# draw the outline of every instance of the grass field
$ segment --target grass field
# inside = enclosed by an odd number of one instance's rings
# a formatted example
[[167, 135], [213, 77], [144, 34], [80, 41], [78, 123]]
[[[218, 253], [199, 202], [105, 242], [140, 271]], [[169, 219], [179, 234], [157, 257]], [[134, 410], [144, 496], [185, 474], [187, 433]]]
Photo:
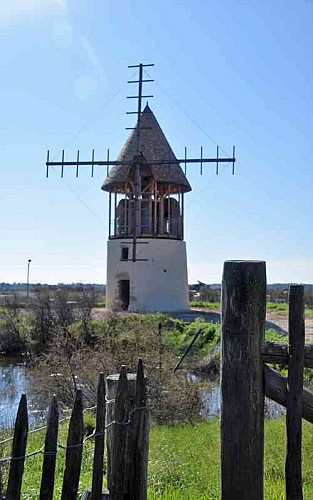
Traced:
[[[190, 303], [190, 307], [194, 308], [215, 309], [219, 309], [220, 307], [220, 303], [216, 302], [207, 302], [197, 301], [193, 301], [191, 302]], [[267, 311], [282, 312], [283, 312], [287, 313], [288, 309], [288, 307], [286, 303], [281, 303], [267, 302]], [[305, 308], [305, 314], [306, 318], [313, 318], [313, 309], [309, 308]]]
[[[211, 421], [177, 426], [152, 426], [150, 437], [149, 470], [149, 481], [148, 500], [219, 500], [219, 422], [217, 418]], [[285, 499], [284, 488], [285, 431], [284, 418], [277, 420], [265, 420], [265, 500], [281, 500]], [[313, 440], [312, 425], [304, 421], [303, 426], [303, 487], [305, 500], [313, 499]], [[38, 499], [42, 454], [28, 459], [26, 463], [23, 487], [23, 499], [31, 500]], [[84, 449], [82, 470], [80, 486], [80, 493], [91, 484], [91, 475], [93, 443], [89, 442]], [[55, 500], [60, 498], [62, 480], [64, 468], [64, 451], [59, 451], [57, 465], [57, 478], [54, 496]], [[43, 431], [29, 436], [28, 451], [40, 448], [44, 439]], [[62, 427], [60, 434], [59, 441], [66, 444], [66, 427]]]
[[[210, 422], [197, 424], [193, 426], [187, 425], [179, 428], [159, 427], [154, 429], [151, 435], [150, 476], [149, 499], [179, 500], [177, 499], [190, 500], [219, 499], [219, 423], [216, 419]], [[281, 500], [285, 498], [284, 487], [285, 434], [284, 425], [284, 419], [278, 420], [266, 420], [265, 431], [265, 500]], [[313, 455], [313, 446], [312, 426], [304, 422], [303, 435], [303, 462], [304, 498], [308, 500], [313, 498], [313, 472], [311, 467]]]

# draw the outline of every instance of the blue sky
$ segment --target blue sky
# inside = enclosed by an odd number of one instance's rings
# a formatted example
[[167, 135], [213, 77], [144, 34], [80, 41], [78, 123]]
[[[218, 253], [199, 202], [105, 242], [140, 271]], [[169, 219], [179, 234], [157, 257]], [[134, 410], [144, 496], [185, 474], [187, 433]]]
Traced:
[[46, 149], [50, 149], [52, 158], [60, 158], [60, 150], [65, 149], [65, 159], [74, 159], [79, 147], [82, 158], [89, 158], [94, 147], [96, 159], [106, 159], [106, 149], [110, 148], [112, 158], [117, 155], [128, 135], [124, 127], [133, 125], [132, 118], [124, 113], [134, 104], [125, 97], [134, 90], [125, 82], [134, 75], [127, 65], [142, 62], [156, 64], [148, 72], [156, 81], [146, 89], [155, 96], [149, 103], [177, 156], [183, 156], [186, 145], [190, 155], [198, 155], [201, 144], [206, 155], [215, 156], [216, 144], [229, 155], [234, 143], [237, 151], [236, 176], [231, 176], [231, 167], [221, 166], [221, 175], [215, 176], [214, 166], [207, 166], [201, 177], [196, 166], [188, 168], [188, 177], [194, 191], [186, 196], [186, 237], [189, 267], [189, 281], [221, 282], [222, 265], [225, 259], [266, 259], [269, 282], [313, 282], [313, 200], [312, 138], [313, 124], [313, 5], [311, 1], [235, 1], [209, 2], [201, 0], [173, 2], [158, 1], [32, 0], [2, 0], [0, 18], [0, 44], [2, 67], [0, 100], [1, 108], [0, 156], [1, 164], [1, 240], [0, 281], [26, 281], [27, 260], [31, 258], [31, 282], [106, 282], [106, 243], [108, 231], [108, 197], [100, 188], [105, 176], [105, 169], [98, 169], [93, 180], [87, 170], [81, 171], [79, 180], [69, 169], [62, 180], [56, 171], [45, 179]]

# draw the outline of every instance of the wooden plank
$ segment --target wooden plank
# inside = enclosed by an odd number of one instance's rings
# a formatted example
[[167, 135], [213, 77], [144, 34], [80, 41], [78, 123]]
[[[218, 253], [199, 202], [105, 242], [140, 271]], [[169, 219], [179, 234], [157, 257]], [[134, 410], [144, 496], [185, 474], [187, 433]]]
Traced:
[[[110, 500], [123, 500], [125, 491], [124, 485], [127, 480], [126, 476], [125, 455], [130, 408], [130, 399], [127, 376], [126, 367], [122, 365], [118, 381], [115, 399], [113, 424], [110, 427], [110, 432], [107, 437], [108, 447], [108, 452], [110, 455], [110, 459], [108, 462], [108, 487], [110, 494]], [[110, 400], [112, 393], [108, 391]]]
[[59, 415], [57, 402], [54, 397], [49, 408], [48, 420], [45, 441], [44, 456], [41, 481], [40, 496], [40, 500], [53, 500], [53, 495], [55, 476], [55, 472], [57, 445]]
[[10, 462], [10, 466], [8, 482], [5, 500], [16, 500], [20, 498], [25, 458], [26, 447], [27, 443], [28, 427], [27, 401], [26, 394], [22, 394], [19, 405], [15, 424], [12, 451], [12, 461]]
[[74, 406], [70, 421], [68, 434], [66, 456], [66, 460], [61, 499], [64, 500], [76, 500], [78, 489], [83, 447], [82, 449], [83, 435], [83, 410], [81, 390], [77, 390]]
[[222, 360], [221, 387], [222, 404], [221, 409], [221, 500], [263, 500], [263, 466], [264, 444], [264, 403], [263, 380], [263, 365], [261, 357], [261, 347], [264, 333], [266, 304], [266, 278], [265, 261], [225, 261], [222, 288]]
[[[289, 352], [288, 345], [275, 343], [271, 342], [267, 342], [262, 345], [262, 358], [263, 362], [270, 363], [274, 363], [288, 365], [289, 357]], [[306, 344], [304, 347], [304, 367], [313, 368], [313, 344]]]
[[287, 451], [285, 468], [286, 480], [286, 494], [287, 500], [303, 500], [302, 481], [302, 459], [301, 455], [302, 443], [302, 403], [301, 396], [303, 389], [304, 344], [305, 340], [304, 311], [304, 289], [303, 285], [291, 285], [289, 291], [289, 313], [288, 317], [289, 329], [289, 361], [288, 370], [287, 403], [286, 428], [287, 432]]
[[[115, 419], [115, 406], [117, 390], [120, 376], [118, 373], [107, 377], [107, 397], [108, 397], [106, 414], [107, 438], [107, 457], [108, 467], [107, 471], [108, 479], [108, 488], [111, 495], [110, 485], [114, 480], [114, 476], [116, 472], [115, 458], [116, 454], [115, 450], [116, 436], [115, 428], [120, 426], [117, 424], [110, 425]], [[134, 401], [136, 396], [136, 374], [128, 373], [127, 375], [128, 389], [128, 393], [131, 401]], [[127, 443], [127, 434], [130, 426], [128, 425], [123, 428], [127, 430], [124, 439]], [[125, 452], [123, 456], [123, 463], [126, 464], [126, 448], [127, 444], [125, 446]], [[123, 465], [123, 470], [126, 466], [126, 465]], [[131, 466], [127, 463], [128, 468]], [[124, 473], [124, 478], [126, 477]]]
[[147, 500], [147, 476], [148, 462], [149, 440], [149, 414], [147, 405], [146, 380], [144, 374], [142, 359], [139, 359], [136, 378], [136, 390], [134, 402], [130, 418], [130, 425], [128, 431], [126, 452], [125, 459], [125, 465], [129, 470], [126, 475], [125, 490], [127, 493], [127, 498], [139, 500]]
[[[265, 395], [280, 404], [285, 407], [287, 406], [287, 378], [281, 375], [281, 374], [270, 368], [265, 364], [264, 367], [265, 391]], [[302, 403], [302, 418], [312, 423], [313, 423], [313, 392], [306, 388], [303, 388], [301, 397]]]
[[101, 500], [102, 496], [103, 476], [104, 441], [105, 421], [106, 406], [105, 395], [105, 389], [104, 374], [100, 373], [98, 382], [97, 393], [97, 402], [96, 425], [96, 431], [94, 453], [93, 467], [92, 490], [92, 500]]

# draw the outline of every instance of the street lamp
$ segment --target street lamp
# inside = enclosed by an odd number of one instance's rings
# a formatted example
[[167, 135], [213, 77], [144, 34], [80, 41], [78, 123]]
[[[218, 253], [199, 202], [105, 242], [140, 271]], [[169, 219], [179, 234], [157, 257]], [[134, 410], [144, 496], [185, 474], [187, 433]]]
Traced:
[[31, 259], [28, 259], [27, 264], [27, 279], [26, 296], [28, 300], [29, 297], [29, 275]]

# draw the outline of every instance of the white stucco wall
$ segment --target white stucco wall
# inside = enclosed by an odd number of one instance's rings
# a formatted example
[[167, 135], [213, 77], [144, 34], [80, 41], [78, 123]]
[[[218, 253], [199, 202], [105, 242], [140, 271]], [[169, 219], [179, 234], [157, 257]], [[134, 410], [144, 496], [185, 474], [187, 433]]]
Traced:
[[119, 309], [119, 280], [130, 279], [130, 301], [128, 310], [135, 312], [189, 310], [189, 305], [186, 250], [185, 242], [178, 240], [143, 238], [137, 238], [137, 258], [146, 260], [133, 262], [132, 260], [121, 261], [121, 246], [129, 246], [129, 259], [132, 259], [132, 241], [128, 239], [122, 240], [109, 240], [107, 250], [107, 307], [115, 310]]

